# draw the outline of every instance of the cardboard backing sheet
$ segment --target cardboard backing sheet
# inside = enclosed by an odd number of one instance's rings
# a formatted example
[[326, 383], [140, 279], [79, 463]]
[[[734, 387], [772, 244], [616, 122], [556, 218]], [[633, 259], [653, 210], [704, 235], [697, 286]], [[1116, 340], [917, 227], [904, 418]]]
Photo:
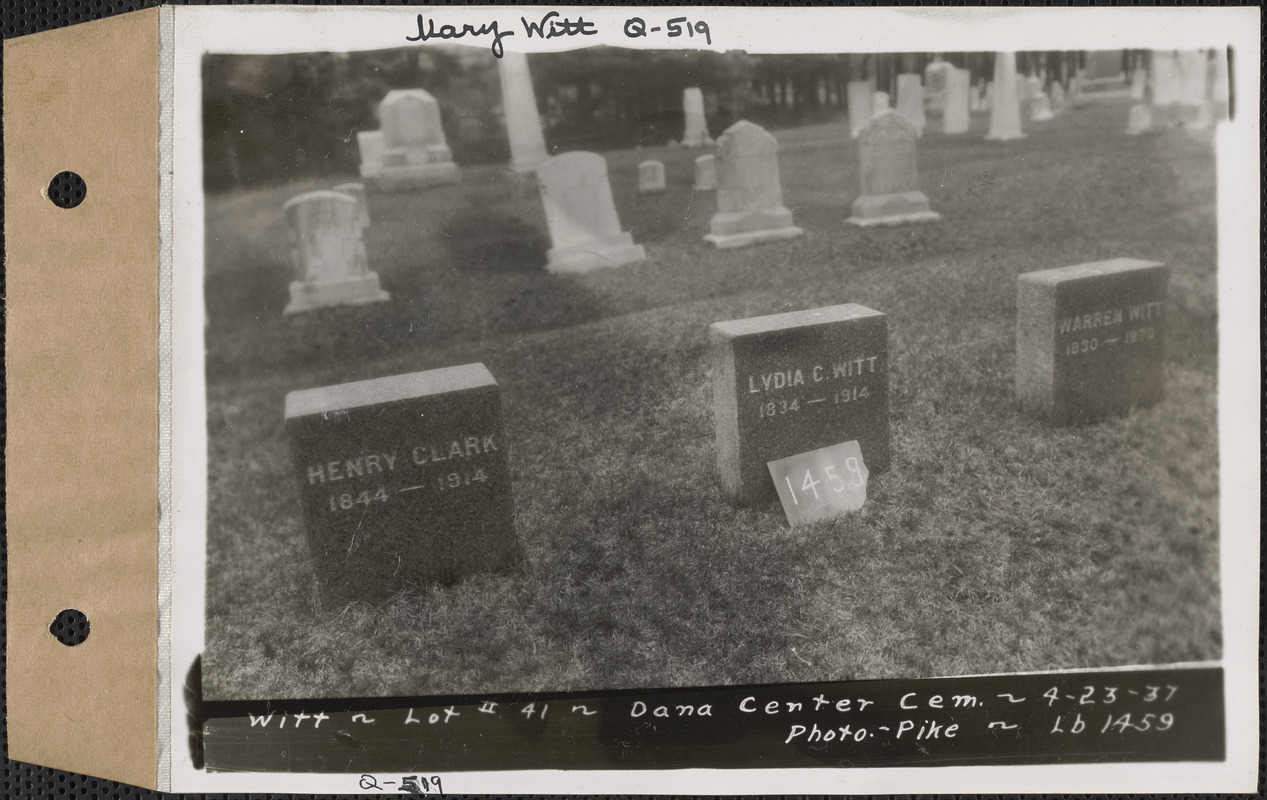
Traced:
[[[4, 55], [7, 426], [7, 707], [10, 757], [152, 788], [156, 782], [158, 355], [158, 9], [6, 41]], [[79, 174], [88, 186], [85, 200], [75, 208], [62, 209], [45, 196], [51, 178], [66, 169]], [[79, 609], [92, 626], [83, 644], [65, 647], [48, 630], [63, 609]]]

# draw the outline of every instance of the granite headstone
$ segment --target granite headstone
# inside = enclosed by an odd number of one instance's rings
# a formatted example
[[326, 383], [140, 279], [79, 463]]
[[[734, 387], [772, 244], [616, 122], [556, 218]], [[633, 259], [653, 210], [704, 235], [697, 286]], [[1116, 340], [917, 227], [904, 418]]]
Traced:
[[379, 601], [402, 589], [436, 583], [448, 584], [475, 573], [508, 571], [520, 563], [521, 551], [516, 533], [508, 451], [498, 386], [484, 364], [467, 365], [292, 392], [286, 396], [285, 423], [298, 485], [305, 528], [323, 605], [329, 610], [352, 600]]
[[294, 278], [289, 287], [290, 299], [284, 311], [287, 315], [329, 306], [356, 305], [389, 300], [389, 295], [381, 289], [378, 275], [369, 269], [362, 236], [364, 225], [362, 206], [353, 196], [333, 191], [316, 191], [300, 195], [285, 203], [284, 210], [290, 242], [290, 252]]
[[390, 90], [380, 103], [378, 109], [383, 138], [381, 168], [372, 181], [376, 188], [385, 192], [407, 191], [435, 185], [452, 184], [460, 181], [460, 174], [447, 145], [438, 104], [433, 96], [422, 89]]
[[866, 465], [874, 474], [887, 468], [890, 458], [888, 382], [887, 316], [854, 303], [717, 323], [709, 329], [718, 471], [724, 492], [734, 501], [748, 505], [767, 503], [776, 496], [767, 462], [854, 440], [859, 442]]

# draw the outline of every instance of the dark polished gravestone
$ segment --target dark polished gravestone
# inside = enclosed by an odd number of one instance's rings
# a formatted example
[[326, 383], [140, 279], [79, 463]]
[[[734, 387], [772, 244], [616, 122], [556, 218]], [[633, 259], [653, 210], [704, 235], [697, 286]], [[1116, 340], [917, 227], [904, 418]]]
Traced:
[[1160, 263], [1119, 257], [1112, 260], [1021, 274], [1017, 280], [1017, 306], [1016, 394], [1025, 413], [1055, 425], [1090, 423], [1160, 402], [1164, 392], [1163, 357], [1169, 268]]
[[521, 552], [514, 524], [514, 507], [499, 388], [484, 364], [467, 365], [292, 392], [286, 397], [285, 416], [293, 463], [300, 489], [303, 517], [323, 604], [328, 608], [354, 600], [380, 601], [403, 588], [437, 582], [448, 584], [473, 573], [510, 571], [520, 562]]
[[767, 462], [845, 442], [858, 440], [866, 466], [874, 473], [886, 469], [890, 459], [887, 316], [854, 303], [815, 309], [716, 323], [709, 328], [718, 470], [723, 490], [733, 500], [746, 506], [767, 503], [776, 496]]

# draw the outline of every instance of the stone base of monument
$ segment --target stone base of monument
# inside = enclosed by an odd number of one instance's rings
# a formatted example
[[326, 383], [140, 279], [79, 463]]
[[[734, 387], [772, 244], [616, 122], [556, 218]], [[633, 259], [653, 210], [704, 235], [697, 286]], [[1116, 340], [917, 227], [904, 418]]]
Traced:
[[1009, 141], [1023, 139], [1027, 137], [1027, 135], [1023, 133], [1019, 132], [1014, 134], [996, 135], [987, 134], [984, 139], [988, 141]]
[[646, 260], [645, 248], [641, 245], [634, 244], [630, 233], [623, 233], [618, 237], [590, 242], [582, 247], [554, 248], [548, 249], [546, 269], [552, 273], [576, 273], [617, 266]]
[[1122, 100], [1131, 100], [1131, 88], [1124, 75], [1115, 77], [1096, 79], [1082, 79], [1078, 84], [1078, 92], [1073, 96], [1072, 103], [1075, 108], [1089, 105], [1098, 102]]
[[710, 233], [702, 238], [721, 249], [737, 248], [762, 242], [789, 239], [802, 235], [803, 229], [792, 225], [792, 213], [783, 206], [759, 211], [721, 212], [715, 214], [710, 223]]
[[287, 315], [326, 307], [348, 305], [359, 305], [390, 300], [390, 295], [381, 289], [378, 275], [374, 271], [369, 273], [340, 279], [317, 281], [295, 281], [290, 284], [290, 301], [283, 311]]
[[861, 227], [886, 226], [916, 223], [935, 222], [941, 220], [941, 215], [930, 210], [928, 198], [921, 192], [914, 191], [886, 195], [864, 196], [857, 198], [852, 205], [852, 216], [845, 221], [849, 224]]
[[689, 148], [696, 148], [712, 146], [715, 144], [715, 140], [711, 137], [707, 136], [699, 139], [683, 139], [679, 144], [680, 147]]
[[398, 166], [382, 166], [373, 177], [362, 176], [379, 191], [388, 193], [412, 191], [438, 185], [447, 185], [460, 183], [461, 179], [460, 172], [456, 164], [452, 162], [440, 163]]

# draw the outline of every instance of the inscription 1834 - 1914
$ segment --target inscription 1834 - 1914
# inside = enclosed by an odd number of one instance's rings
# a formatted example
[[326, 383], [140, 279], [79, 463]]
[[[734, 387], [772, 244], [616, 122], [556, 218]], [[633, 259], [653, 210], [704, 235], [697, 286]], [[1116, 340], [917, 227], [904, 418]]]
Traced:
[[403, 588], [435, 581], [448, 583], [475, 572], [508, 570], [518, 562], [520, 553], [514, 527], [514, 507], [498, 387], [484, 364], [469, 365], [294, 392], [286, 398], [286, 426], [299, 487], [304, 521], [323, 602], [336, 604], [353, 600], [377, 600]]
[[710, 326], [718, 468], [723, 489], [735, 501], [747, 504], [767, 503], [775, 494], [767, 462], [856, 439], [870, 471], [887, 469], [889, 452], [887, 316], [854, 303], [837, 306], [717, 323]]

